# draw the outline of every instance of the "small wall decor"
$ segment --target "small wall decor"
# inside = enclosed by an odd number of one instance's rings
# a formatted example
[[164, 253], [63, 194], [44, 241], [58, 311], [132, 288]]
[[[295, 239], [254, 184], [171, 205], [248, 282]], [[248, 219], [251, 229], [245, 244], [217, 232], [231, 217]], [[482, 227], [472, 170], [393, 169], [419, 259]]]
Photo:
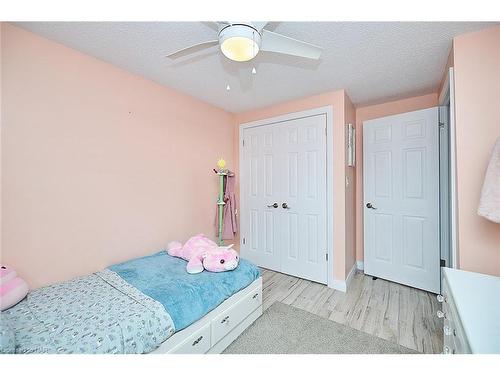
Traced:
[[348, 127], [347, 131], [348, 135], [347, 140], [347, 165], [351, 167], [355, 167], [355, 130], [354, 126], [350, 123], [346, 126]]

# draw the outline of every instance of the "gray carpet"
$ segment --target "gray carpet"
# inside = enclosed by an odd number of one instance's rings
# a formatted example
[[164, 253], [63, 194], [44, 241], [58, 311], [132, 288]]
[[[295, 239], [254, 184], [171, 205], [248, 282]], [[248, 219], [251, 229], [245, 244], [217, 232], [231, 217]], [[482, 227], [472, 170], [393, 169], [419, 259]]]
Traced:
[[244, 332], [225, 350], [223, 354], [355, 354], [413, 354], [417, 352], [399, 345], [360, 331], [279, 302], [275, 302], [271, 307]]

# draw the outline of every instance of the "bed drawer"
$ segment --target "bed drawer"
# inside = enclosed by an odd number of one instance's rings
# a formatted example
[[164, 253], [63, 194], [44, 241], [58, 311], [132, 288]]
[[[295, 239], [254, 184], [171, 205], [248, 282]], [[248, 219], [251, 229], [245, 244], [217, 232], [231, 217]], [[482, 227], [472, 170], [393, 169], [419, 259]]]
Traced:
[[262, 304], [262, 295], [261, 290], [258, 286], [249, 293], [236, 304], [230, 307], [212, 320], [212, 341], [214, 345], [216, 343], [227, 334], [249, 315], [252, 312]]
[[207, 323], [199, 330], [189, 337], [175, 348], [171, 353], [178, 354], [204, 354], [210, 349], [211, 345], [211, 334], [210, 323]]

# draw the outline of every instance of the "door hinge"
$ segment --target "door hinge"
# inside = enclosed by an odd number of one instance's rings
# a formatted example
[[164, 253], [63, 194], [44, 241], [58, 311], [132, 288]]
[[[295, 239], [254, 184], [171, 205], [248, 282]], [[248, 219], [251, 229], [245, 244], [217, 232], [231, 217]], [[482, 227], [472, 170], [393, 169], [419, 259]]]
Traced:
[[243, 236], [243, 244], [247, 243], [246, 242], [245, 238]]
[[245, 145], [245, 140], [243, 138], [242, 144], [244, 148]]
[[446, 262], [445, 259], [440, 259], [440, 267], [444, 267], [446, 266]]
[[326, 255], [326, 261], [328, 261], [328, 257], [329, 259], [328, 254], [329, 253], [324, 254]]
[[439, 128], [444, 128], [445, 127], [445, 123], [443, 122], [438, 122]]

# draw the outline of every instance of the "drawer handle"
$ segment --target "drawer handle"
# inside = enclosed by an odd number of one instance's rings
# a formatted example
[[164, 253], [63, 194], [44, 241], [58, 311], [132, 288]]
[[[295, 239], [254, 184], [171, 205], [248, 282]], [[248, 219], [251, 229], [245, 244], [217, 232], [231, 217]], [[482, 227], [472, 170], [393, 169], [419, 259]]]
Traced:
[[438, 296], [437, 294], [437, 298], [436, 296], [438, 302], [443, 303], [441, 302], [446, 302], [446, 298], [443, 295], [439, 294]]
[[438, 310], [437, 313], [436, 312], [438, 318], [446, 318], [446, 314], [440, 310]]
[[198, 344], [203, 338], [203, 336], [201, 336], [193, 342], [192, 346], [194, 346]]
[[443, 327], [444, 334], [448, 336], [452, 334], [452, 331], [450, 327], [446, 326]]
[[223, 323], [229, 322], [229, 316], [226, 316], [221, 322], [221, 324], [225, 324]]
[[258, 297], [259, 293], [255, 293], [257, 294], [254, 294], [252, 298], [254, 299]]

